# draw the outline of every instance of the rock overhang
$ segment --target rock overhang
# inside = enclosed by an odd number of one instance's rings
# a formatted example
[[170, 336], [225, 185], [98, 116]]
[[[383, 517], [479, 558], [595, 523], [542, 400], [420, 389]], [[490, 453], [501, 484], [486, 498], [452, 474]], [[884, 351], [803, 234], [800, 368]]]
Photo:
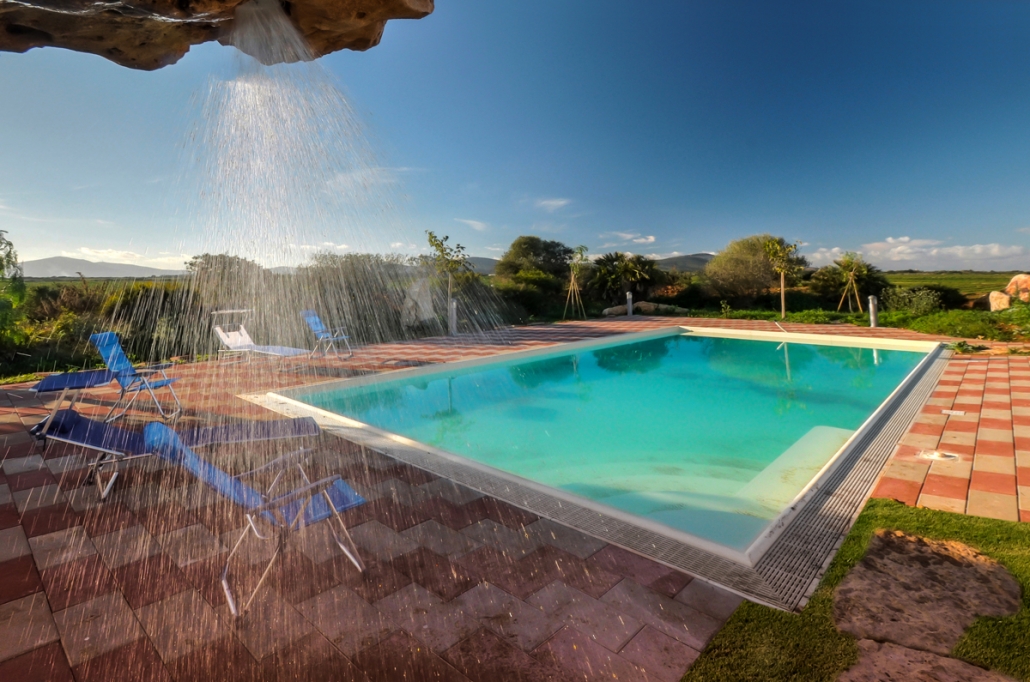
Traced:
[[[37, 47], [58, 47], [99, 55], [123, 66], [144, 70], [153, 70], [175, 63], [194, 45], [214, 40], [224, 40], [232, 26], [235, 9], [246, 0], [0, 0], [0, 50], [21, 53]], [[434, 8], [434, 0], [279, 0], [287, 15], [308, 42], [314, 55], [320, 56], [343, 49], [366, 50], [378, 44], [388, 21], [392, 19], [418, 19], [430, 14]]]

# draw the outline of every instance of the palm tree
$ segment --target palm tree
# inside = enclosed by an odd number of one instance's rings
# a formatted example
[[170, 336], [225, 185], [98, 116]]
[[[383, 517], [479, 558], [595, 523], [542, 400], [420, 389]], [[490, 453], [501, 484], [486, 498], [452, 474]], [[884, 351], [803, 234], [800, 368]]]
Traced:
[[781, 238], [771, 238], [764, 242], [763, 247], [767, 257], [771, 263], [774, 271], [780, 276], [781, 319], [785, 319], [786, 313], [785, 288], [787, 277], [794, 279], [807, 262], [805, 258], [796, 254], [800, 244], [796, 242], [790, 245]]
[[657, 282], [660, 277], [660, 273], [655, 262], [641, 255], [629, 255], [619, 252], [604, 254], [594, 262], [594, 272], [591, 283], [604, 299], [617, 303], [630, 291], [642, 289], [644, 285]]

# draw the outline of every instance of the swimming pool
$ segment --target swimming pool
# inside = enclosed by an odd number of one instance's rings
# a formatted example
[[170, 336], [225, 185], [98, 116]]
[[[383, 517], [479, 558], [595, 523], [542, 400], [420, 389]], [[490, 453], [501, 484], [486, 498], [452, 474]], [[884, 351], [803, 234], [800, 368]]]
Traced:
[[743, 334], [676, 329], [558, 347], [294, 389], [288, 398], [473, 465], [480, 470], [516, 480], [740, 562], [752, 565], [769, 544], [775, 527], [887, 399], [909, 377], [937, 344], [849, 340], [803, 335]]

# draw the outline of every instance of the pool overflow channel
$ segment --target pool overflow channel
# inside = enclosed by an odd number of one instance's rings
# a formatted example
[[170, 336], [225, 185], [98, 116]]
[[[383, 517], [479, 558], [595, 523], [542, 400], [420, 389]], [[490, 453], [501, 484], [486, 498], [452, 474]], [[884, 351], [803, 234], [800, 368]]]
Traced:
[[[939, 343], [821, 335], [674, 327], [667, 329], [622, 335], [410, 369], [355, 379], [331, 381], [277, 392], [242, 395], [244, 399], [287, 416], [312, 416], [329, 433], [634, 552], [717, 585], [756, 602], [784, 610], [799, 610], [805, 605], [853, 523], [898, 441], [932, 392], [952, 353]], [[785, 508], [768, 524], [743, 552], [570, 492], [537, 482], [305, 402], [312, 394], [476, 369], [641, 342], [675, 336], [750, 340], [792, 345], [807, 345], [865, 349], [879, 351], [901, 350], [926, 354]]]

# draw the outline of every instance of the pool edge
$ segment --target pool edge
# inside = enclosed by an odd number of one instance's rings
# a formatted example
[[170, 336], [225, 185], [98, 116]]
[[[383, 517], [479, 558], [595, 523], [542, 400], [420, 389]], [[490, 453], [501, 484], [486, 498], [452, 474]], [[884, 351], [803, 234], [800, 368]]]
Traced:
[[[567, 498], [538, 490], [546, 487], [517, 477], [505, 478], [490, 474], [485, 465], [469, 466], [470, 460], [302, 403], [288, 394], [311, 390], [312, 386], [240, 397], [287, 416], [314, 416], [328, 432], [503, 500], [722, 587], [758, 603], [789, 611], [803, 608], [860, 511], [894, 447], [931, 393], [951, 354], [940, 342], [907, 341], [898, 342], [852, 337], [770, 332], [750, 332], [672, 325], [665, 329], [614, 336], [620, 343], [688, 332], [731, 337], [926, 351], [926, 356], [818, 475], [811, 486], [774, 523], [781, 524], [766, 550], [753, 561], [744, 554], [743, 561], [697, 546], [709, 543], [701, 539], [689, 543], [646, 528], [635, 517], [633, 522]], [[504, 359], [531, 357], [612, 343], [612, 337], [500, 354]], [[441, 364], [388, 373], [410, 377], [441, 370]], [[444, 365], [474, 366], [498, 361], [496, 355]], [[372, 377], [324, 382], [317, 385], [367, 383]], [[829, 523], [823, 513], [831, 506]]]

